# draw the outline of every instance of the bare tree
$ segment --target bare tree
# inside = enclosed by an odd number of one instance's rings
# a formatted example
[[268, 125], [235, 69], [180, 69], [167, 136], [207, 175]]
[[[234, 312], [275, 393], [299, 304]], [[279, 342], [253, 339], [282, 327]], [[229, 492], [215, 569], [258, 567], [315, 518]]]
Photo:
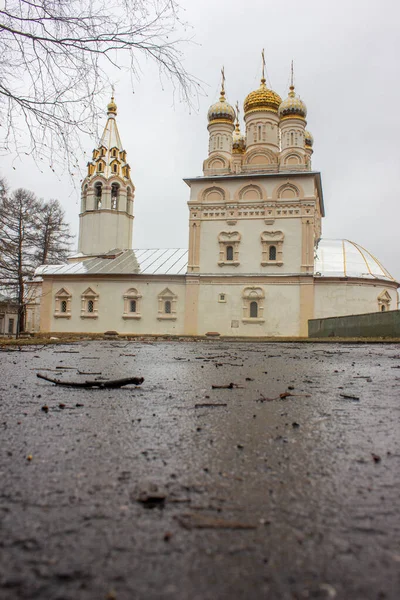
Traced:
[[73, 237], [70, 233], [69, 225], [65, 222], [65, 214], [58, 200], [52, 200], [43, 204], [40, 211], [37, 216], [36, 223], [38, 230], [35, 244], [37, 248], [35, 255], [37, 265], [46, 264], [58, 264], [66, 262], [70, 247]]
[[40, 204], [32, 192], [21, 188], [14, 191], [10, 197], [4, 196], [0, 203], [0, 286], [10, 294], [19, 304], [17, 327], [17, 335], [24, 330], [24, 314], [25, 282], [27, 278], [32, 276], [36, 265], [35, 252], [35, 247], [37, 230], [36, 217], [40, 208]]
[[139, 58], [143, 56], [154, 61], [159, 67], [161, 78], [167, 77], [183, 99], [189, 102], [199, 83], [187, 73], [182, 63], [182, 44], [184, 40], [178, 32], [184, 30], [186, 26], [180, 21], [177, 0], [6, 0], [0, 15], [0, 151], [32, 154], [37, 161], [48, 161], [52, 169], [61, 160], [67, 160], [70, 172], [76, 162], [76, 153], [79, 147], [79, 132], [86, 131], [92, 136], [96, 134], [96, 125], [99, 108], [96, 103], [97, 96], [107, 85], [110, 89], [109, 71], [127, 67], [136, 76], [140, 74]]

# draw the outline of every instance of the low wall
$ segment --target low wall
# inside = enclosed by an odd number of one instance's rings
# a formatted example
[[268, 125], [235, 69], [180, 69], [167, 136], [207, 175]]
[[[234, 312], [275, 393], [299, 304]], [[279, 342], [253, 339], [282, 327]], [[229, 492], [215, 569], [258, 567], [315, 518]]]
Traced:
[[394, 311], [382, 312], [317, 319], [308, 320], [308, 335], [310, 338], [331, 337], [400, 337], [400, 309]]

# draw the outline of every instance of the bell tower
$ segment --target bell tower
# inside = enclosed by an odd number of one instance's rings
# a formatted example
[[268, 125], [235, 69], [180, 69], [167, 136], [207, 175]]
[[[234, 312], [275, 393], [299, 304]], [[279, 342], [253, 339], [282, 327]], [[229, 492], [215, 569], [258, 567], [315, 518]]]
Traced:
[[79, 229], [78, 252], [88, 256], [96, 256], [114, 249], [130, 249], [132, 245], [133, 203], [135, 189], [130, 177], [130, 167], [127, 161], [126, 152], [122, 145], [116, 121], [117, 108], [113, 96], [107, 107], [107, 121], [98, 148], [93, 150], [92, 160], [87, 165], [88, 171], [82, 185], [81, 206]]

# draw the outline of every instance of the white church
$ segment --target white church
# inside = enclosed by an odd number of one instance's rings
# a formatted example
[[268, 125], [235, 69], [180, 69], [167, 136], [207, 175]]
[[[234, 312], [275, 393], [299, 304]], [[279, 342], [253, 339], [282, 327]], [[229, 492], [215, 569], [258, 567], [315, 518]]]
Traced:
[[293, 83], [285, 100], [268, 88], [263, 74], [259, 88], [249, 93], [244, 102], [244, 134], [240, 129], [238, 113], [226, 100], [223, 80], [220, 98], [208, 111], [209, 148], [201, 176], [184, 180], [190, 189], [188, 204], [188, 249], [132, 249], [135, 188], [116, 122], [117, 108], [113, 97], [107, 108], [107, 122], [98, 147], [94, 150], [82, 188], [78, 253], [65, 265], [47, 265], [37, 268], [35, 280], [41, 304], [27, 303], [27, 330], [55, 333], [101, 333], [115, 331], [122, 335], [213, 335], [254, 337], [307, 336], [309, 319], [393, 310], [397, 309], [399, 284], [372, 254], [350, 240], [324, 240], [321, 236], [322, 219], [325, 214], [320, 173], [312, 170], [313, 137], [306, 129], [306, 105], [296, 94]]

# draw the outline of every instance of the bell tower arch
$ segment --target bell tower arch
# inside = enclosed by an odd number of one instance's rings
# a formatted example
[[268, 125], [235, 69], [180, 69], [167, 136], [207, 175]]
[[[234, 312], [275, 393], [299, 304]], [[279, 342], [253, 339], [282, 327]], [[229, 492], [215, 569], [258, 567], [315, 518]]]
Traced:
[[126, 153], [122, 145], [116, 121], [117, 108], [113, 96], [107, 107], [107, 120], [104, 131], [97, 148], [93, 150], [92, 160], [87, 164], [88, 172], [82, 184], [78, 252], [87, 256], [95, 256], [116, 249], [128, 249], [132, 247], [132, 238], [134, 186], [130, 177], [130, 167], [127, 162]]

